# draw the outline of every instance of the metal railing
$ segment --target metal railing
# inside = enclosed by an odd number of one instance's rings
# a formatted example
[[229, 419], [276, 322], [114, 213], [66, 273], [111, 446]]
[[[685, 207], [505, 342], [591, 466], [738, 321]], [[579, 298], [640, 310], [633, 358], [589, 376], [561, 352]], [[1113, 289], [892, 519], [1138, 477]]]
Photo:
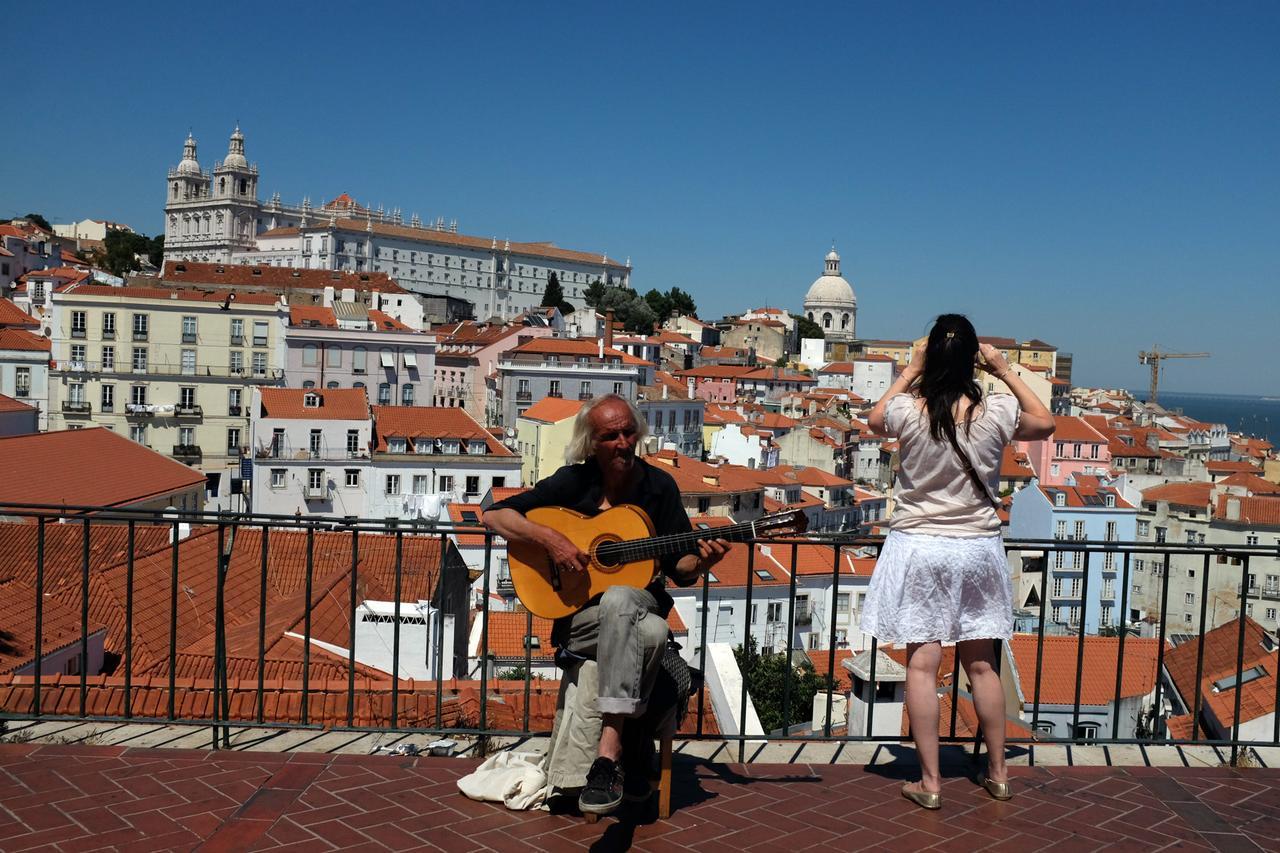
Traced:
[[[531, 725], [530, 695], [534, 681], [530, 644], [525, 642], [522, 725], [504, 728], [490, 724], [490, 696], [500, 685], [484, 677], [474, 684], [479, 697], [477, 716], [460, 720], [452, 711], [448, 726], [444, 714], [446, 670], [471, 669], [472, 661], [491, 662], [490, 631], [491, 593], [513, 595], [514, 589], [494, 558], [495, 535], [476, 525], [431, 525], [387, 519], [369, 520], [350, 517], [307, 517], [170, 511], [166, 513], [85, 506], [0, 504], [0, 518], [27, 522], [20, 527], [35, 530], [29, 564], [33, 569], [30, 590], [35, 625], [32, 637], [5, 635], [8, 644], [31, 650], [30, 661], [7, 677], [32, 687], [29, 705], [0, 707], [0, 719], [72, 719], [90, 721], [141, 721], [210, 724], [215, 747], [229, 745], [230, 728], [254, 726], [516, 736], [546, 732]], [[1200, 717], [1205, 701], [1202, 679], [1207, 676], [1204, 644], [1200, 642], [1196, 661], [1195, 694], [1172, 700], [1165, 664], [1170, 627], [1164, 619], [1159, 621], [1156, 676], [1140, 719], [1147, 720], [1131, 733], [1119, 731], [1128, 629], [1117, 629], [1114, 689], [1109, 706], [1111, 736], [1098, 736], [1096, 703], [1089, 704], [1091, 718], [1081, 719], [1087, 618], [1075, 626], [1075, 673], [1072, 704], [1041, 704], [1047, 627], [1049, 595], [1041, 593], [1038, 607], [1034, 667], [1023, 666], [1022, 679], [1034, 672], [1034, 684], [1024, 708], [1006, 711], [1014, 719], [1020, 710], [1029, 736], [1007, 738], [1010, 743], [1196, 744], [1230, 748], [1233, 762], [1240, 747], [1280, 746], [1280, 715], [1272, 714], [1271, 739], [1241, 736], [1241, 691], [1236, 688], [1229, 732], [1215, 738]], [[769, 617], [786, 641], [775, 652], [788, 656], [800, 649], [798, 628], [808, 625], [820, 632], [818, 656], [826, 658], [827, 685], [834, 688], [840, 639], [856, 629], [854, 600], [865, 585], [840, 565], [853, 548], [864, 553], [879, 552], [884, 539], [846, 534], [758, 540], [769, 548], [771, 566], [790, 550], [790, 567], [799, 566], [798, 548], [817, 545], [831, 550], [830, 575], [803, 572], [807, 585], [798, 589], [799, 571], [787, 572], [787, 593], [781, 611], [769, 608]], [[1118, 614], [1129, 612], [1133, 555], [1160, 557], [1164, 569], [1158, 602], [1160, 614], [1169, 611], [1169, 562], [1174, 557], [1201, 557], [1203, 572], [1199, 600], [1199, 635], [1207, 630], [1210, 564], [1217, 557], [1239, 558], [1228, 567], [1240, 575], [1233, 683], [1240, 685], [1245, 674], [1245, 619], [1250, 559], [1280, 558], [1280, 548], [1274, 546], [1044, 540], [1006, 540], [1007, 551], [1032, 552], [1039, 565], [1042, 592], [1050, 574], [1050, 554], [1059, 551], [1121, 555]], [[302, 650], [298, 719], [278, 720], [266, 711], [267, 607], [279, 602], [279, 580], [273, 573], [296, 571], [296, 542], [273, 564], [270, 538], [291, 533], [304, 536], [302, 577], [292, 579], [304, 602], [300, 630]], [[865, 704], [865, 730], [840, 732], [832, 717], [836, 689], [827, 689], [825, 721], [810, 734], [795, 734], [794, 725], [811, 719], [801, 700], [795, 667], [786, 667], [780, 706], [781, 724], [775, 732], [744, 732], [751, 678], [747, 673], [734, 722], [737, 734], [708, 729], [708, 694], [705, 685], [691, 702], [693, 737], [735, 740], [742, 761], [747, 742], [765, 739], [897, 742], [904, 738], [895, 725], [893, 734], [875, 734], [876, 702]], [[356, 623], [367, 572], [378, 570], [366, 557], [371, 552], [385, 553], [393, 550], [391, 609], [384, 620], [392, 623], [390, 670], [384, 684], [369, 677], [376, 664], [357, 659]], [[344, 600], [349, 609], [344, 698], [327, 717], [314, 712], [331, 693], [333, 679], [318, 687], [313, 684], [312, 661], [333, 661], [333, 651], [313, 651], [312, 611], [322, 601]], [[214, 587], [212, 622], [213, 678], [210, 684], [178, 675], [179, 657], [191, 652], [178, 641], [180, 615], [198, 609], [187, 580], [204, 571]], [[147, 559], [154, 594], [156, 565], [167, 564], [167, 641], [162, 660], [135, 663], [136, 566]], [[402, 610], [416, 605], [403, 600], [405, 580], [427, 572], [427, 594], [437, 614], [426, 642], [432, 677], [411, 682], [401, 680], [401, 661], [411, 662], [422, 648], [402, 657]], [[56, 592], [70, 593], [78, 585], [78, 634], [71, 643], [79, 662], [75, 677], [45, 672], [44, 612]], [[124, 610], [107, 654], [117, 668], [114, 672], [89, 673], [91, 631], [89, 613], [104, 603], [90, 600], [109, 573]], [[752, 604], [759, 596], [756, 568], [758, 548], [748, 548], [744, 587], [732, 588], [733, 601], [745, 601], [739, 638], [742, 647], [754, 652], [764, 631], [752, 626]], [[256, 612], [228, 613], [225, 586], [234, 553], [241, 581], [246, 580], [245, 562], [257, 562]], [[452, 662], [444, 659], [446, 617], [453, 616], [455, 633], [472, 618], [481, 619], [478, 654], [458, 654], [456, 641]], [[234, 625], [241, 642], [253, 616], [257, 624], [256, 660], [236, 659], [237, 672], [248, 673], [231, 685], [227, 632]], [[713, 584], [705, 576], [693, 599], [699, 602], [698, 639], [690, 664], [706, 671], [708, 620]], [[482, 566], [474, 589], [464, 564], [460, 575], [449, 572], [462, 561], [451, 542], [451, 537], [483, 538]], [[123, 527], [126, 542], [116, 565], [94, 567], [94, 538], [110, 527], [117, 542]], [[953, 672], [943, 688], [951, 693], [950, 720], [944, 722], [943, 742], [967, 742], [969, 737], [957, 734], [960, 665], [957, 654]], [[50, 532], [69, 525], [79, 529], [77, 558], [68, 564], [66, 547], [59, 548], [56, 565], [51, 565]], [[324, 577], [330, 585], [326, 595], [316, 598], [318, 536], [327, 566], [350, 564], [347, 578]], [[1192, 714], [1191, 737], [1171, 737], [1165, 723], [1165, 701]], [[438, 564], [406, 563], [405, 545], [423, 539], [439, 543]], [[1048, 737], [1038, 731], [1044, 714], [1070, 714], [1070, 737]], [[187, 525], [216, 538], [216, 548], [182, 553]], [[103, 703], [92, 691], [117, 691], [123, 700], [117, 713], [89, 713]], [[247, 531], [260, 535], [260, 552], [252, 556], [235, 549], [237, 534]], [[67, 688], [67, 678], [73, 679], [71, 709], [63, 701], [50, 710], [42, 697]], [[179, 711], [199, 704], [186, 701], [191, 694], [204, 694], [211, 712], [198, 715]], [[403, 699], [425, 693], [429, 712], [409, 713]], [[363, 708], [374, 705], [375, 693], [389, 693], [389, 705], [381, 716]], [[876, 684], [877, 641], [871, 639], [868, 682]], [[150, 693], [145, 704], [138, 694], [140, 681], [163, 695], [158, 706]], [[1089, 601], [1090, 571], [1082, 574], [1081, 601]], [[139, 551], [138, 537], [150, 530], [151, 551]], [[524, 611], [525, 636], [534, 635], [533, 615]], [[51, 571], [64, 586], [57, 590], [47, 589]], [[185, 645], [203, 648], [208, 634], [193, 643], [188, 632]], [[246, 606], [247, 592], [241, 587], [233, 598]], [[820, 590], [809, 583], [829, 578], [829, 587]], [[158, 532], [168, 533], [166, 544], [155, 545]], [[1279, 680], [1270, 701], [1280, 705]], [[723, 600], [727, 590], [716, 584], [717, 600]], [[497, 703], [510, 711], [512, 695]], [[1187, 628], [1179, 623], [1171, 630], [1182, 635]], [[451, 680], [450, 691], [458, 691], [460, 682]]]

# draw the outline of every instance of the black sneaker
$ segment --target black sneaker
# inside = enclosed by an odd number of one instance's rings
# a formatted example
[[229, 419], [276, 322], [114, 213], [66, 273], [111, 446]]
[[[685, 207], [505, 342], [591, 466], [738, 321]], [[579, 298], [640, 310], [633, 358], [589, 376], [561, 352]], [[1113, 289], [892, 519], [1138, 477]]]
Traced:
[[622, 802], [623, 794], [624, 775], [620, 766], [612, 760], [600, 756], [593, 762], [578, 801], [580, 811], [591, 814], [606, 815], [613, 813]]

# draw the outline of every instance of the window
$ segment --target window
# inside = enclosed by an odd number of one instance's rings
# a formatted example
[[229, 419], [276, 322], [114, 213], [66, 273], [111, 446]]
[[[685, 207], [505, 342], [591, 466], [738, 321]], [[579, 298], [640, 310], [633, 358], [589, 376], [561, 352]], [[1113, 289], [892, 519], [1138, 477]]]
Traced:
[[1064, 579], [1061, 577], [1055, 577], [1053, 581], [1053, 594], [1054, 598], [1063, 596], [1063, 587]]
[[130, 439], [144, 446], [147, 444], [146, 429], [146, 424], [134, 424], [130, 426]]
[[1113, 521], [1108, 521], [1106, 524], [1106, 532], [1105, 537], [1107, 541], [1116, 541], [1117, 537], [1117, 524]]
[[189, 408], [195, 405], [195, 386], [184, 386], [179, 388], [179, 399], [178, 406], [184, 408]]
[[341, 346], [335, 345], [325, 348], [325, 362], [328, 367], [339, 368], [342, 366], [343, 357], [343, 350]]
[[1156, 527], [1155, 530], [1156, 538], [1156, 542], [1162, 543], [1166, 542], [1167, 529], [1163, 527]]
[[194, 316], [182, 316], [182, 343], [195, 343], [197, 339], [197, 318]]
[[434, 441], [429, 438], [418, 437], [414, 441], [414, 452], [418, 454], [429, 455], [433, 453], [434, 449]]
[[102, 347], [101, 354], [101, 367], [104, 372], [114, 371], [115, 367], [115, 357], [114, 346], [107, 345]]
[[386, 406], [391, 404], [391, 388], [390, 383], [379, 383], [378, 392], [378, 404]]
[[1080, 610], [1079, 606], [1072, 606], [1068, 608], [1070, 624], [1078, 624], [1079, 620]]
[[1074, 524], [1074, 534], [1073, 538], [1076, 540], [1084, 540], [1087, 538], [1085, 532], [1085, 521], [1076, 521]]
[[1080, 723], [1076, 728], [1075, 737], [1086, 742], [1092, 742], [1097, 739], [1098, 725], [1093, 723]]
[[285, 429], [276, 427], [273, 430], [271, 449], [271, 453], [274, 458], [282, 458], [285, 448]]
[[136, 313], [132, 315], [133, 340], [147, 340], [149, 327], [149, 319], [147, 314]]
[[465, 477], [465, 493], [468, 495], [474, 495], [478, 494], [480, 486], [480, 477], [475, 475]]
[[318, 345], [309, 343], [303, 346], [302, 362], [303, 366], [313, 367], [318, 365], [319, 357]]
[[254, 376], [261, 377], [265, 377], [267, 373], [267, 354], [264, 352], [258, 352], [256, 351], [252, 353], [252, 371]]
[[243, 343], [244, 333], [244, 320], [239, 318], [230, 320], [230, 342], [234, 345], [239, 345]]
[[73, 369], [84, 369], [87, 356], [87, 350], [85, 344], [73, 344], [70, 348], [70, 360], [73, 365]]
[[589, 399], [592, 395], [592, 383], [588, 380], [580, 382], [579, 399]]
[[623, 395], [623, 382], [613, 382], [613, 388], [612, 393], [619, 396]]
[[145, 406], [147, 403], [147, 385], [135, 385], [131, 387], [131, 403], [136, 406]]
[[387, 440], [387, 448], [389, 453], [402, 454], [407, 452], [407, 442], [406, 438], [394, 437]]
[[83, 405], [85, 402], [85, 387], [83, 383], [76, 382], [69, 385], [69, 403], [73, 405]]
[[450, 475], [440, 476], [438, 483], [440, 491], [450, 493], [452, 493], [454, 486], [454, 477]]
[[102, 335], [104, 339], [114, 339], [116, 331], [116, 316], [114, 312], [109, 312], [102, 315]]
[[710, 511], [710, 498], [703, 497], [698, 499], [698, 511], [701, 515]]
[[243, 351], [235, 350], [231, 350], [229, 360], [230, 372], [234, 375], [242, 375], [244, 371], [244, 355]]
[[1137, 531], [1138, 535], [1144, 537], [1149, 535], [1150, 524], [1148, 521], [1140, 520], [1137, 523]]
[[1258, 536], [1250, 534], [1246, 536], [1246, 545], [1252, 546], [1258, 544]]
[[132, 368], [134, 372], [144, 372], [147, 370], [148, 352], [145, 347], [134, 347], [132, 351]]
[[230, 388], [228, 394], [228, 414], [232, 416], [239, 416], [241, 412], [242, 389], [238, 388]]
[[562, 397], [560, 380], [550, 380], [549, 387], [548, 396], [553, 397]]
[[413, 494], [422, 495], [427, 494], [428, 486], [428, 476], [424, 474], [414, 474], [412, 484]]
[[18, 397], [29, 397], [31, 388], [31, 375], [29, 367], [17, 367], [15, 371], [15, 395]]
[[388, 474], [385, 478], [384, 494], [389, 495], [398, 495], [400, 492], [400, 474]]
[[87, 313], [84, 311], [71, 311], [71, 334], [73, 338], [83, 338], [86, 336], [87, 322]]
[[324, 469], [313, 468], [308, 470], [308, 487], [309, 491], [315, 491], [324, 488]]
[[346, 442], [346, 449], [349, 456], [357, 456], [360, 450], [359, 441], [359, 430], [352, 429], [347, 431]]
[[402, 386], [401, 405], [406, 406], [414, 406], [414, 385], [410, 383], [406, 383]]
[[194, 445], [194, 428], [190, 427], [179, 427], [179, 439], [178, 443], [180, 446], [189, 447]]
[[345, 469], [345, 486], [349, 488], [354, 488], [359, 486], [360, 473], [358, 469]]
[[181, 370], [183, 375], [195, 375], [196, 371], [196, 351], [191, 349], [183, 349], [181, 352]]
[[366, 372], [367, 366], [367, 349], [362, 346], [357, 346], [353, 348], [352, 373], [362, 374]]
[[227, 428], [227, 450], [229, 454], [234, 455], [240, 453], [241, 443], [241, 432], [240, 428]]
[[1270, 607], [1265, 609], [1265, 618], [1272, 621], [1276, 620], [1277, 614], [1277, 608], [1273, 607]]
[[110, 384], [105, 384], [101, 386], [101, 411], [106, 412], [114, 412], [114, 396], [115, 386]]
[[252, 346], [264, 346], [267, 344], [268, 330], [268, 322], [264, 320], [255, 320], [253, 324], [253, 335]]

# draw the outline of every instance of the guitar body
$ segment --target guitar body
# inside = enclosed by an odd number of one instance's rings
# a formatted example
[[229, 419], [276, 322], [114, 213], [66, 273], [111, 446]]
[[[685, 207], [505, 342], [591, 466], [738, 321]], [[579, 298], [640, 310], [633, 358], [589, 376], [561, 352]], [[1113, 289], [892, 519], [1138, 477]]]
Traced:
[[525, 543], [508, 542], [508, 556], [510, 575], [517, 595], [524, 606], [535, 615], [552, 619], [573, 614], [592, 598], [617, 585], [644, 588], [651, 582], [657, 570], [656, 559], [645, 559], [614, 565], [603, 565], [596, 557], [596, 549], [600, 544], [647, 539], [654, 536], [654, 528], [646, 513], [637, 506], [619, 505], [592, 517], [560, 507], [540, 507], [526, 513], [529, 520], [560, 532], [592, 558], [588, 571], [559, 571], [559, 588], [554, 584], [555, 573], [547, 555], [541, 547]]

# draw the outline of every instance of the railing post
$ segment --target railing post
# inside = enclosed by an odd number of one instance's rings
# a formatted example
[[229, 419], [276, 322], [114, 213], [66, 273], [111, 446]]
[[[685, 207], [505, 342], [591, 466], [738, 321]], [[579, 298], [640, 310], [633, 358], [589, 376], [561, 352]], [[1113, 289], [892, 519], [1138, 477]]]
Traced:
[[88, 653], [88, 624], [90, 587], [89, 589], [91, 518], [87, 515], [83, 518], [82, 535], [82, 552], [81, 556], [82, 568], [81, 603], [81, 615], [79, 701], [79, 717], [86, 717]]
[[266, 602], [268, 582], [269, 544], [270, 524], [263, 524], [260, 545], [260, 579], [259, 591], [257, 682], [256, 690], [257, 720], [260, 724], [265, 722], [265, 644]]
[[170, 600], [170, 629], [168, 651], [168, 667], [169, 671], [168, 688], [168, 720], [175, 720], [176, 666], [179, 552], [179, 522], [175, 519], [171, 525], [171, 577]]
[[1162, 710], [1162, 681], [1159, 675], [1163, 670], [1169, 604], [1168, 597], [1170, 559], [1170, 551], [1166, 549], [1162, 552], [1163, 558], [1163, 573], [1160, 600], [1160, 629], [1158, 633], [1157, 666], [1156, 688], [1153, 707], [1155, 728], [1162, 730], [1161, 735], [1168, 735], [1163, 731], [1164, 725]]
[[357, 602], [359, 553], [359, 528], [353, 525], [351, 532], [351, 562], [349, 592], [349, 606], [350, 618], [349, 631], [347, 716], [347, 727], [354, 727], [354, 707], [356, 644]]
[[743, 659], [744, 663], [739, 717], [738, 732], [738, 763], [745, 762], [745, 717], [748, 694], [748, 673], [753, 664], [753, 655], [751, 646], [752, 636], [752, 629], [751, 611], [753, 595], [754, 568], [756, 545], [754, 536], [748, 542], [748, 555], [746, 601], [744, 611]]
[[[1241, 708], [1244, 641], [1245, 637], [1246, 607], [1248, 587], [1248, 572], [1251, 554], [1245, 553], [1242, 560], [1240, 604], [1238, 615], [1237, 661], [1233, 713], [1231, 757], [1231, 767], [1237, 766], [1239, 748], [1240, 708]], [[1273, 713], [1280, 713], [1280, 709], [1273, 709]], [[1199, 691], [1199, 683], [1195, 686]]]
[[[1038, 628], [1032, 716], [1032, 735], [1034, 739], [1038, 734], [1038, 728], [1043, 668], [1043, 654], [1046, 626], [1047, 604], [1050, 592], [1050, 563], [1049, 554], [1050, 550], [1057, 551], [1058, 547], [1056, 541], [1051, 549], [1046, 548], [1043, 559], [1044, 563], [1042, 569], [1042, 586], [1040, 600], [1040, 609], [1038, 619]], [[1028, 757], [1034, 764], [1034, 753]]]
[[399, 665], [401, 608], [403, 561], [403, 532], [397, 527], [395, 535], [395, 556], [393, 646], [392, 677], [392, 703], [390, 724], [393, 729], [398, 728], [399, 714]]
[[1075, 686], [1074, 686], [1071, 735], [1074, 743], [1079, 740], [1079, 726], [1083, 668], [1084, 649], [1086, 629], [1090, 571], [1090, 555], [1087, 549], [1072, 552], [1081, 554], [1083, 567], [1081, 588], [1078, 592], [1078, 600], [1080, 604], [1080, 621], [1077, 642]]
[[1199, 716], [1201, 705], [1201, 695], [1200, 686], [1203, 673], [1204, 649], [1204, 637], [1206, 633], [1207, 608], [1209, 584], [1210, 554], [1206, 553], [1204, 557], [1200, 615], [1200, 638], [1198, 644], [1194, 694], [1192, 715], [1193, 719], [1193, 743], [1199, 739]]
[[125, 684], [124, 697], [124, 714], [127, 719], [132, 718], [132, 671], [134, 663], [132, 656], [133, 624], [133, 603], [135, 556], [135, 520], [130, 518], [127, 523], [126, 594], [124, 673]]
[[702, 582], [702, 602], [700, 622], [700, 636], [699, 651], [700, 656], [699, 667], [702, 677], [698, 695], [696, 730], [696, 736], [701, 737], [703, 733], [703, 723], [704, 719], [706, 686], [705, 680], [707, 647], [708, 639], [707, 634], [709, 606], [709, 588], [710, 580], [709, 573], [703, 573]]
[[302, 674], [302, 694], [300, 708], [300, 721], [304, 726], [309, 724], [310, 661], [310, 650], [312, 630], [312, 610], [314, 563], [315, 531], [314, 524], [309, 524], [306, 529], [305, 591], [304, 606], [304, 632]]
[[[480, 661], [480, 703], [478, 728], [483, 732], [487, 730], [487, 699], [489, 656], [490, 579], [493, 541], [493, 531], [486, 529], [482, 584], [483, 592]], [[442, 696], [437, 692], [437, 719], [440, 720]]]
[[46, 517], [42, 515], [37, 518], [36, 590], [35, 611], [35, 628], [34, 645], [36, 665], [34, 669], [33, 696], [34, 714], [37, 719], [42, 715], [42, 703], [41, 699], [43, 647], [42, 637], [45, 555]]
[[1119, 624], [1118, 629], [1117, 662], [1113, 704], [1113, 714], [1111, 731], [1113, 739], [1119, 736], [1119, 720], [1124, 662], [1124, 650], [1127, 633], [1127, 616], [1128, 592], [1130, 580], [1130, 554], [1127, 550], [1123, 555], [1123, 581]]
[[[837, 637], [837, 612], [839, 593], [840, 547], [837, 542], [833, 548], [832, 581], [830, 600], [830, 614], [828, 660], [828, 672], [835, 675], [835, 657]], [[826, 718], [824, 726], [824, 737], [831, 737], [832, 723], [831, 719], [833, 706], [832, 690], [827, 691]], [[875, 648], [875, 638], [872, 639], [872, 653], [873, 660], [876, 653]], [[869, 711], [873, 704], [869, 702]], [[870, 725], [870, 713], [867, 725]]]
[[532, 675], [531, 670], [531, 659], [532, 643], [530, 639], [533, 635], [533, 613], [526, 610], [525, 671], [524, 698], [523, 723], [522, 731], [528, 735], [530, 722], [530, 700]]
[[793, 677], [793, 669], [790, 664], [793, 648], [793, 633], [795, 629], [795, 615], [797, 588], [798, 558], [798, 543], [792, 542], [791, 550], [788, 615], [786, 641], [786, 658], [788, 665], [784, 670], [783, 687], [782, 718], [782, 728], [784, 735], [789, 733], [790, 723], [790, 696]]

